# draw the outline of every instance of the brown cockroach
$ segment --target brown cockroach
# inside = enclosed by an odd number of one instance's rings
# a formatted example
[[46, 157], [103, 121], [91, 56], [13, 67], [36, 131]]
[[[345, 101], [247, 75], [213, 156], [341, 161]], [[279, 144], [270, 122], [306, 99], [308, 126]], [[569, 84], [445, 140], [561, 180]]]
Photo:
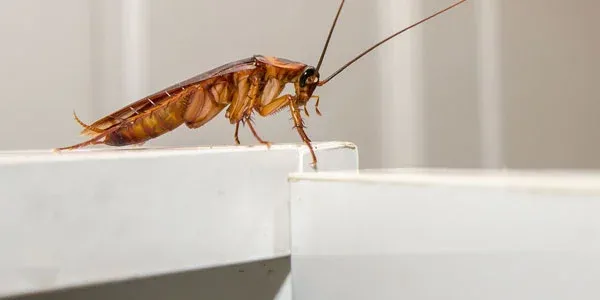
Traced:
[[[235, 126], [234, 139], [239, 144], [238, 132], [240, 123], [247, 124], [256, 139], [268, 147], [272, 144], [264, 140], [257, 134], [251, 119], [254, 111], [264, 118], [288, 107], [294, 123], [294, 127], [310, 151], [312, 158], [312, 167], [316, 168], [317, 159], [309, 138], [304, 130], [304, 124], [301, 114], [302, 108], [308, 116], [307, 105], [310, 99], [316, 99], [315, 110], [319, 116], [319, 96], [313, 94], [317, 86], [323, 86], [350, 65], [380, 45], [394, 37], [466, 1], [462, 0], [393, 34], [369, 48], [344, 65], [324, 80], [320, 80], [319, 71], [335, 26], [345, 1], [342, 0], [330, 29], [318, 63], [316, 67], [282, 58], [258, 55], [226, 64], [171, 86], [135, 102], [89, 125], [83, 123], [74, 112], [74, 119], [84, 128], [81, 134], [92, 137], [83, 143], [55, 150], [69, 150], [97, 144], [103, 144], [113, 146], [138, 145], [173, 130], [183, 124], [191, 129], [200, 128], [228, 106], [225, 116]], [[295, 95], [288, 94], [280, 95], [287, 84], [294, 84]]]

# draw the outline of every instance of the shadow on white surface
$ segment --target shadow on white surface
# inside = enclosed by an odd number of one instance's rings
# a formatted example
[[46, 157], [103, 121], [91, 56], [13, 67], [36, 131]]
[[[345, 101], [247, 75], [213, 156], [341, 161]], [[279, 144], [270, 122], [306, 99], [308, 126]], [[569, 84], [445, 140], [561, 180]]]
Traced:
[[258, 300], [289, 300], [290, 291], [285, 288], [286, 280], [290, 272], [289, 257], [260, 261], [217, 268], [173, 274], [148, 278], [68, 289], [47, 293], [36, 294], [17, 297], [7, 298], [13, 300], [102, 300], [106, 299], [119, 300], [123, 299], [132, 300], [176, 299], [180, 300], [197, 299]]

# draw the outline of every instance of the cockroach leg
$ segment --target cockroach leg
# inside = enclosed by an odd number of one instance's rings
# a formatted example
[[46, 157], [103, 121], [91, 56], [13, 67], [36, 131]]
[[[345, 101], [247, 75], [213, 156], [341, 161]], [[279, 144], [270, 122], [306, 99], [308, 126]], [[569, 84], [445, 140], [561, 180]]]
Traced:
[[310, 116], [308, 112], [306, 104], [304, 107], [304, 113], [305, 113], [307, 117], [311, 117]]
[[311, 141], [307, 135], [304, 130], [304, 123], [301, 117], [300, 111], [291, 100], [288, 104], [290, 108], [295, 126], [294, 126], [297, 130], [303, 141], [308, 147], [312, 156], [312, 160], [311, 167], [316, 170], [317, 168], [317, 159], [312, 146]]
[[320, 116], [322, 116], [322, 115], [318, 107], [319, 105], [320, 97], [318, 95], [314, 95], [312, 96], [311, 97], [311, 98], [315, 98], [317, 99], [315, 105], [315, 109], [316, 113]]
[[58, 152], [66, 150], [72, 150], [92, 145], [103, 144], [104, 142], [104, 138], [111, 132], [107, 131], [87, 141], [81, 143], [66, 147], [58, 148], [53, 149], [53, 152]]
[[286, 94], [281, 96], [276, 99], [272, 100], [269, 104], [262, 106], [258, 109], [258, 113], [262, 116], [265, 117], [273, 114], [279, 111], [285, 106], [291, 102], [295, 100], [294, 99], [290, 94]]
[[265, 141], [257, 134], [257, 132], [252, 124], [252, 120], [248, 117], [246, 119], [249, 127], [255, 138], [262, 144], [265, 144], [269, 150], [272, 144], [271, 142]]
[[241, 121], [238, 121], [236, 124], [234, 135], [234, 137], [236, 145], [240, 145], [239, 136], [238, 138], [239, 126]]

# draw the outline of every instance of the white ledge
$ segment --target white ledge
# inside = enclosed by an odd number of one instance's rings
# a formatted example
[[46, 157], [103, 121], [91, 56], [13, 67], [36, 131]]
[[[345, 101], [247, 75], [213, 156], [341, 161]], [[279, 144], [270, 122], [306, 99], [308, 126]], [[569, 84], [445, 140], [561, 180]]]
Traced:
[[600, 193], [600, 172], [577, 170], [512, 170], [502, 169], [496, 170], [474, 169], [407, 169], [387, 169], [344, 171], [333, 171], [318, 173], [292, 173], [289, 177], [289, 181], [322, 181], [368, 183], [407, 185], [445, 186], [481, 188], [498, 188], [512, 190], [518, 190], [589, 193]]
[[[50, 150], [6, 152], [0, 152], [0, 238], [2, 245], [0, 259], [0, 296], [30, 293], [234, 264], [289, 255], [289, 193], [287, 177], [290, 172], [313, 172], [309, 165], [312, 159], [304, 145], [274, 145], [268, 149], [264, 146], [132, 149], [114, 148], [85, 149], [55, 153]], [[349, 142], [314, 143], [320, 170], [357, 169], [357, 148]]]
[[403, 169], [299, 174], [290, 175], [291, 189], [292, 274], [295, 300], [331, 299], [598, 299], [600, 295], [600, 263], [600, 172], [566, 171], [511, 171]]

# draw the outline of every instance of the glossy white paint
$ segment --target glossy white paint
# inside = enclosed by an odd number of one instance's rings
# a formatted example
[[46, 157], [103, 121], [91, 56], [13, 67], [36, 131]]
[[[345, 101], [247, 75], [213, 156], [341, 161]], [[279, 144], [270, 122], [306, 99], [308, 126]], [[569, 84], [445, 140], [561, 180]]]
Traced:
[[407, 169], [355, 173], [301, 174], [291, 176], [292, 275], [295, 300], [344, 299], [569, 299], [597, 299], [600, 295], [597, 279], [600, 274], [600, 222], [596, 213], [600, 208], [600, 173], [550, 172], [487, 172], [447, 170], [411, 170]]
[[[289, 256], [289, 191], [286, 177], [289, 172], [305, 171], [312, 172], [308, 150], [294, 145], [273, 145], [270, 151], [263, 147], [232, 147], [136, 150], [94, 150], [55, 154], [50, 152], [0, 152], [0, 286], [0, 296], [55, 290], [64, 288], [191, 271], [271, 259]], [[356, 147], [347, 143], [316, 143], [320, 170], [348, 169], [356, 171], [358, 160]], [[200, 291], [196, 296], [214, 297], [208, 291]], [[211, 278], [217, 282], [228, 282], [227, 278], [220, 280]], [[273, 289], [267, 281], [264, 289]]]

